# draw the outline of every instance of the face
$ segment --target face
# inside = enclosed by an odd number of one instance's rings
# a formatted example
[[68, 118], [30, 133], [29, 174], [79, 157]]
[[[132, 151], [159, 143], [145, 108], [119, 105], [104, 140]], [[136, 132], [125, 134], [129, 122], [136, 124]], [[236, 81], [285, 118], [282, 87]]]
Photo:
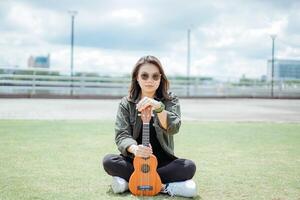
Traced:
[[142, 91], [142, 93], [155, 93], [155, 92], [158, 88], [160, 84], [161, 79], [161, 75], [157, 66], [154, 65], [149, 63], [146, 63], [141, 66], [138, 73], [137, 80], [138, 81]]

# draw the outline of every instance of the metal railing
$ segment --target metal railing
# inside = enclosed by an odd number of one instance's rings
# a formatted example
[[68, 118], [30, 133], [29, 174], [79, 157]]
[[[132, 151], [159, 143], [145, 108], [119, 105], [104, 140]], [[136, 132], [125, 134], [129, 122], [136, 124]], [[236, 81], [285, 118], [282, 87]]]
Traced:
[[[0, 74], [0, 96], [11, 95], [26, 95], [30, 97], [41, 95], [47, 96], [56, 95], [69, 96], [73, 93], [74, 96], [100, 96], [117, 97], [127, 95], [130, 82], [130, 77], [92, 77], [83, 75], [74, 77], [58, 75], [36, 75], [35, 73], [31, 75], [5, 74]], [[195, 78], [188, 80], [170, 77], [170, 90], [177, 94], [179, 96], [186, 97], [188, 93], [190, 97], [251, 97], [255, 98], [266, 97], [271, 97], [271, 86], [269, 82], [262, 82], [260, 81], [248, 83], [243, 83], [238, 80], [231, 79], [226, 81], [208, 80], [204, 80], [200, 78]], [[296, 81], [295, 83], [287, 81], [276, 81], [274, 87], [274, 98], [300, 98], [300, 83]]]

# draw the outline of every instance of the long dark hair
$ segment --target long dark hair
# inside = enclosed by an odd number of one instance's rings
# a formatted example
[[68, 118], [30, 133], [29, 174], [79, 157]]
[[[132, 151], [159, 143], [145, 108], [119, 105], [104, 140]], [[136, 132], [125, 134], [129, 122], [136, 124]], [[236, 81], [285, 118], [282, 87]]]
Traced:
[[141, 90], [141, 88], [138, 83], [137, 78], [139, 70], [141, 66], [147, 63], [155, 65], [158, 68], [161, 75], [161, 79], [160, 84], [157, 90], [156, 91], [156, 98], [169, 100], [170, 98], [169, 94], [168, 93], [169, 85], [169, 81], [168, 81], [163, 69], [161, 63], [156, 57], [149, 55], [140, 58], [135, 65], [131, 76], [131, 83], [129, 91], [129, 97], [131, 100], [135, 100], [139, 97]]

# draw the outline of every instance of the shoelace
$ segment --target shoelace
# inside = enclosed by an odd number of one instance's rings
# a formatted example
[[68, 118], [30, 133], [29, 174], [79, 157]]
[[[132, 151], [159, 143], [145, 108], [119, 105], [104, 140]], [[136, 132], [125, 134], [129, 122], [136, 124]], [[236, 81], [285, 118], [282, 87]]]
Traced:
[[166, 184], [166, 186], [163, 192], [166, 193], [167, 193], [171, 196], [173, 196], [171, 197], [175, 196], [174, 192], [172, 187], [169, 187], [169, 184]]

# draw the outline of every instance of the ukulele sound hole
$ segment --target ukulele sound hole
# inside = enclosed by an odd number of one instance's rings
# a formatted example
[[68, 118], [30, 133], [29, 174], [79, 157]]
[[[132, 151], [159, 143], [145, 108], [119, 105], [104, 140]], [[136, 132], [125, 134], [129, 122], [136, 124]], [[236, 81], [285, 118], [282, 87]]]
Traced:
[[150, 170], [150, 166], [147, 164], [142, 164], [141, 169], [142, 172], [144, 173], [148, 173]]

